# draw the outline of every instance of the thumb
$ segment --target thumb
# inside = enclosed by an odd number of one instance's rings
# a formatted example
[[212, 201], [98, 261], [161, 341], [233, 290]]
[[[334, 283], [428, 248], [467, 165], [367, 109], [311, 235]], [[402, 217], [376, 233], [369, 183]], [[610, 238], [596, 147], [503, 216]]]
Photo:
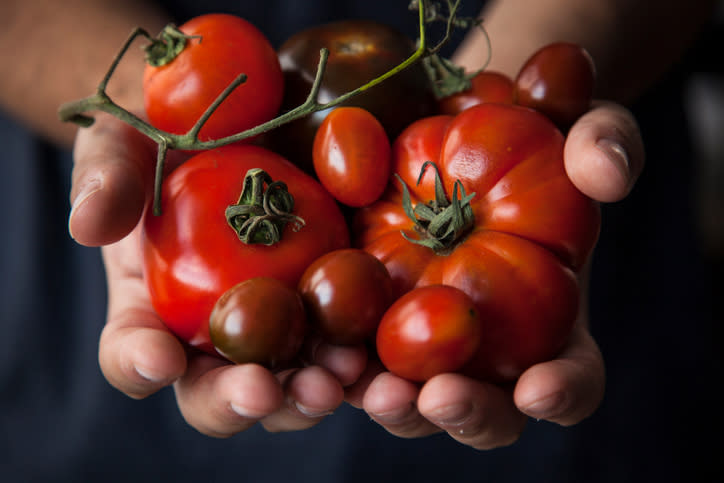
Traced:
[[69, 232], [78, 243], [88, 246], [98, 246], [110, 244], [123, 238], [136, 226], [142, 215], [151, 182], [155, 153], [153, 143], [133, 128], [105, 114], [98, 114], [95, 123], [89, 128], [79, 129], [74, 148], [74, 164], [70, 197], [72, 207], [69, 219]]
[[613, 202], [625, 198], [633, 187], [643, 168], [645, 155], [643, 143], [638, 125], [632, 114], [622, 106], [611, 103], [600, 103], [580, 118], [569, 131], [564, 150], [565, 167], [569, 177], [576, 187], [589, 197], [601, 202]]

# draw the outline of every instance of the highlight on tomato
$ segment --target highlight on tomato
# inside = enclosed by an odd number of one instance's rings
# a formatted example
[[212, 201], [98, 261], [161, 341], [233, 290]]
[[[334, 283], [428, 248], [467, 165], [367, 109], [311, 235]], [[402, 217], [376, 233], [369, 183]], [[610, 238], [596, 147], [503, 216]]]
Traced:
[[360, 344], [373, 338], [383, 314], [392, 302], [392, 281], [386, 268], [377, 258], [362, 250], [350, 248], [333, 251], [323, 255], [309, 266], [301, 277], [298, 288], [307, 311], [309, 323], [326, 341], [334, 344], [349, 345]]
[[481, 341], [475, 354], [461, 372], [490, 382], [512, 381], [531, 365], [553, 358], [566, 342], [577, 316], [579, 291], [577, 274], [593, 249], [598, 236], [600, 216], [597, 204], [578, 191], [568, 178], [563, 165], [564, 136], [547, 117], [531, 109], [513, 105], [486, 103], [468, 108], [456, 116], [436, 116], [422, 119], [409, 126], [393, 144], [392, 167], [398, 178], [378, 201], [357, 211], [354, 223], [355, 244], [384, 262], [392, 278], [396, 297], [423, 286], [443, 284], [461, 289], [474, 301], [481, 323]]
[[155, 42], [148, 52], [149, 62], [144, 71], [143, 88], [145, 110], [151, 124], [157, 128], [175, 134], [183, 134], [189, 131], [224, 90], [242, 73], [247, 79], [227, 97], [205, 123], [198, 136], [202, 140], [218, 139], [249, 129], [269, 120], [277, 114], [283, 98], [283, 76], [276, 51], [262, 32], [245, 19], [227, 14], [207, 14], [196, 17], [181, 25], [176, 33], [166, 34], [165, 43]]
[[368, 205], [379, 198], [387, 185], [390, 174], [390, 163], [391, 149], [389, 140], [382, 124], [367, 110], [357, 107], [339, 107], [328, 114], [317, 130], [313, 145], [313, 162], [315, 174], [323, 186], [339, 201], [347, 206], [358, 207]]
[[475, 302], [463, 291], [455, 287], [442, 285], [430, 285], [414, 289], [401, 297], [386, 311], [378, 327], [376, 338], [376, 348], [381, 361], [390, 372], [412, 381], [423, 382], [437, 375], [461, 370], [477, 350], [481, 340], [482, 325]]
[[199, 153], [170, 173], [163, 185], [161, 216], [146, 212], [142, 241], [144, 275], [155, 310], [168, 327], [181, 339], [212, 354], [216, 353], [209, 335], [209, 317], [216, 301], [235, 284], [256, 277], [271, 277], [294, 289], [305, 269], [324, 253], [349, 246], [349, 232], [344, 218], [336, 202], [318, 182], [282, 157], [262, 147], [244, 144], [226, 146]]

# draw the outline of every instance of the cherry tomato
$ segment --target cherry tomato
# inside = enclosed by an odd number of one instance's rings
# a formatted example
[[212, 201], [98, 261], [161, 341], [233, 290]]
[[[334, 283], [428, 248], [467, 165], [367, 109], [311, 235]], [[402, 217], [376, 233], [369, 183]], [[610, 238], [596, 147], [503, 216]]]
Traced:
[[[231, 287], [247, 279], [263, 276], [276, 278], [291, 288], [296, 288], [299, 278], [310, 263], [326, 252], [349, 246], [349, 235], [345, 220], [336, 202], [318, 182], [278, 155], [258, 146], [244, 144], [227, 146], [199, 153], [170, 173], [164, 183], [162, 194], [162, 215], [156, 217], [150, 212], [146, 212], [142, 242], [144, 274], [154, 308], [166, 325], [183, 340], [211, 353], [215, 353], [209, 337], [209, 315], [218, 298]], [[253, 202], [237, 206], [241, 193], [252, 194]], [[238, 209], [251, 211], [254, 215], [247, 220], [234, 214]], [[257, 203], [262, 193], [272, 206], [264, 207]], [[285, 196], [284, 192], [292, 196], [292, 202]], [[280, 208], [284, 213], [273, 216]], [[247, 241], [240, 240], [240, 233]]]
[[358, 344], [373, 336], [383, 314], [392, 302], [392, 286], [390, 277], [384, 265], [369, 253], [356, 249], [342, 249], [325, 254], [310, 265], [301, 277], [299, 288], [309, 317], [309, 321], [326, 340], [335, 344]]
[[[282, 111], [291, 109], [303, 103], [309, 94], [319, 61], [320, 49], [328, 48], [329, 56], [319, 95], [319, 102], [328, 102], [341, 95], [357, 88], [388, 71], [409, 57], [416, 50], [413, 40], [389, 26], [369, 20], [343, 20], [315, 26], [296, 33], [284, 42], [278, 52], [285, 78], [285, 90]], [[371, 112], [385, 128], [390, 139], [394, 139], [411, 121], [436, 112], [436, 103], [422, 66], [415, 64], [372, 88], [350, 99], [344, 105], [361, 107]], [[274, 129], [265, 138], [264, 143], [310, 173], [313, 169], [312, 149], [315, 132], [329, 111], [322, 111]]]
[[[392, 183], [380, 200], [357, 211], [355, 219], [355, 244], [383, 261], [392, 278], [397, 297], [419, 286], [445, 284], [464, 290], [474, 301], [483, 327], [479, 349], [464, 369], [466, 374], [488, 381], [511, 381], [533, 364], [553, 358], [566, 342], [578, 310], [578, 283], [576, 275], [590, 254], [597, 239], [600, 217], [597, 204], [580, 193], [567, 177], [563, 162], [564, 136], [548, 118], [533, 110], [513, 105], [486, 103], [468, 108], [456, 116], [438, 116], [419, 120], [403, 132], [393, 146], [393, 168], [403, 183]], [[420, 184], [416, 183], [426, 160], [436, 164], [427, 166]], [[405, 189], [409, 196], [409, 210], [405, 210]]]
[[568, 128], [584, 113], [590, 108], [595, 80], [595, 72], [593, 60], [586, 50], [576, 44], [561, 42], [545, 46], [533, 54], [522, 67], [515, 80], [514, 100], [517, 104], [535, 109], [552, 119], [559, 127]]
[[304, 308], [299, 294], [280, 281], [267, 277], [256, 277], [237, 284], [222, 295], [215, 304], [210, 316], [209, 325], [210, 338], [219, 354], [238, 364], [255, 363], [274, 369], [292, 360], [298, 353], [303, 341], [306, 330], [306, 322]]
[[471, 79], [471, 89], [444, 98], [439, 101], [439, 109], [441, 114], [455, 115], [469, 107], [486, 102], [493, 102], [511, 104], [513, 101], [513, 81], [507, 75], [494, 71], [482, 71]]
[[170, 62], [158, 67], [147, 65], [144, 73], [143, 86], [145, 109], [150, 122], [156, 127], [171, 133], [182, 134], [188, 132], [211, 104], [239, 74], [246, 74], [248, 80], [233, 91], [210, 117], [200, 132], [200, 140], [218, 139], [251, 128], [270, 119], [276, 115], [281, 104], [283, 93], [283, 76], [275, 50], [261, 31], [244, 19], [226, 14], [208, 14], [193, 18], [178, 28], [187, 35], [202, 37], [189, 39], [184, 50]]
[[381, 361], [389, 371], [401, 377], [414, 381], [425, 381], [438, 374], [456, 372], [468, 362], [480, 344], [482, 327], [476, 305], [466, 293], [454, 287], [442, 285], [431, 285], [410, 291], [395, 302], [384, 315], [377, 331], [376, 346]]
[[390, 143], [384, 129], [377, 119], [369, 111], [356, 107], [341, 107], [332, 111], [321, 124], [316, 134], [313, 146], [313, 159], [315, 172], [320, 182], [337, 200], [346, 205], [356, 207], [367, 205], [378, 199], [386, 187], [390, 174]]

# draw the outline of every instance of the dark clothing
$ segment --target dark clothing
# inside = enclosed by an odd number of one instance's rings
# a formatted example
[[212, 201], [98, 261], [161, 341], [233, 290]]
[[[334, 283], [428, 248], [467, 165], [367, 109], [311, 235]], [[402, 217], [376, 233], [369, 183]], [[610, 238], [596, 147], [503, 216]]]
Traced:
[[[422, 482], [431, 481], [550, 482], [643, 482], [716, 481], [703, 476], [718, 467], [721, 400], [720, 334], [721, 314], [721, 267], [702, 257], [694, 224], [692, 196], [693, 172], [681, 95], [686, 76], [671, 75], [635, 106], [648, 150], [648, 168], [631, 196], [625, 201], [603, 207], [603, 229], [594, 260], [591, 306], [592, 329], [607, 361], [608, 385], [604, 404], [592, 417], [570, 429], [531, 420], [520, 440], [511, 447], [485, 452], [469, 449], [442, 435], [410, 441], [391, 436], [362, 412], [345, 405], [311, 431], [269, 435], [259, 426], [224, 441], [202, 436], [183, 422], [170, 388], [142, 401], [134, 401], [112, 388], [103, 378], [97, 363], [98, 338], [105, 319], [105, 278], [98, 250], [77, 246], [66, 233], [71, 156], [44, 143], [0, 113], [0, 141], [4, 155], [0, 194], [6, 222], [0, 253], [0, 319], [4, 333], [0, 340], [0, 482], [198, 482], [202, 481], [279, 482]], [[299, 28], [335, 18], [367, 17], [383, 21], [396, 20], [396, 26], [414, 36], [415, 16], [406, 11], [406, 1], [292, 1], [236, 2], [236, 11], [221, 7], [227, 2], [209, 0], [202, 2], [167, 2], [179, 21], [205, 11], [232, 11], [254, 21], [277, 44]]]

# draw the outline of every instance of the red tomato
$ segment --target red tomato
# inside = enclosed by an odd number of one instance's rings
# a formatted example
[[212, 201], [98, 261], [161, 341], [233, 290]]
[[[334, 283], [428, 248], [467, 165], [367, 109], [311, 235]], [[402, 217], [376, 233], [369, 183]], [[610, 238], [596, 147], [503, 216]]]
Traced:
[[303, 274], [299, 284], [299, 289], [309, 316], [309, 321], [327, 341], [336, 344], [358, 344], [373, 336], [385, 311], [392, 302], [392, 285], [390, 277], [384, 265], [373, 256], [364, 251], [355, 249], [344, 249], [327, 253], [311, 264]]
[[482, 71], [472, 78], [470, 89], [439, 100], [439, 109], [442, 114], [455, 115], [472, 106], [486, 102], [493, 102], [511, 104], [513, 101], [513, 81], [506, 75], [498, 72], [490, 71]]
[[[162, 319], [175, 334], [192, 345], [214, 353], [208, 330], [209, 315], [218, 298], [231, 287], [247, 279], [263, 276], [276, 278], [294, 289], [308, 265], [324, 253], [349, 246], [349, 236], [345, 221], [335, 201], [320, 184], [280, 156], [263, 148], [250, 145], [231, 145], [199, 153], [171, 173], [165, 181], [161, 198], [163, 214], [155, 217], [149, 212], [145, 216], [143, 238], [144, 272], [153, 305]], [[262, 167], [272, 180], [284, 182], [293, 198], [292, 215], [305, 221], [301, 229], [295, 219], [279, 230], [282, 239], [270, 246], [260, 243], [244, 244], [225, 217], [226, 208], [236, 203], [245, 184], [245, 175], [250, 169]], [[257, 223], [259, 241], [266, 242], [265, 234], [274, 232], [274, 228], [264, 223]], [[257, 179], [250, 187], [262, 187]], [[273, 192], [270, 186], [266, 193]]]
[[324, 187], [339, 201], [347, 206], [360, 207], [372, 203], [382, 194], [390, 176], [390, 142], [382, 125], [369, 111], [356, 107], [340, 107], [329, 113], [320, 126], [315, 136], [313, 147], [313, 162], [316, 175]]
[[377, 351], [381, 361], [389, 371], [401, 377], [414, 381], [425, 381], [439, 374], [458, 371], [470, 360], [480, 344], [482, 328], [475, 303], [464, 291], [453, 287], [441, 285], [431, 285], [410, 291], [395, 302], [384, 315], [377, 331], [376, 342]]
[[535, 109], [552, 119], [558, 125], [566, 129], [590, 108], [595, 80], [595, 72], [593, 60], [586, 50], [576, 44], [561, 42], [545, 46], [533, 54], [522, 67], [515, 80], [514, 98], [517, 104]]
[[237, 284], [222, 295], [216, 303], [210, 315], [209, 328], [211, 340], [219, 354], [238, 364], [257, 363], [273, 370], [291, 361], [299, 353], [306, 330], [306, 321], [304, 308], [299, 294], [293, 289], [275, 279], [267, 277], [256, 277]]
[[[577, 271], [588, 257], [598, 236], [600, 217], [597, 204], [580, 193], [568, 179], [563, 164], [563, 135], [546, 117], [530, 109], [512, 105], [486, 103], [469, 108], [455, 117], [441, 116], [423, 119], [413, 124], [398, 138], [393, 147], [393, 168], [408, 188], [416, 222], [411, 221], [404, 209], [402, 183], [393, 184], [379, 201], [358, 211], [355, 222], [356, 244], [373, 254], [386, 265], [399, 296], [419, 286], [442, 284], [460, 288], [474, 300], [481, 319], [482, 339], [479, 348], [466, 370], [470, 375], [492, 381], [512, 380], [532, 364], [553, 358], [566, 341], [577, 314], [578, 298]], [[429, 166], [421, 183], [417, 184], [420, 168], [428, 160], [435, 162], [440, 174], [440, 185], [436, 193], [435, 170]], [[409, 240], [424, 240], [431, 248]], [[459, 220], [459, 226], [450, 225], [451, 220]]]
[[147, 65], [144, 74], [143, 85], [145, 109], [151, 124], [160, 129], [177, 134], [187, 133], [211, 104], [236, 77], [243, 73], [247, 75], [247, 81], [236, 88], [211, 116], [199, 133], [202, 140], [218, 139], [251, 128], [272, 118], [277, 114], [283, 95], [283, 76], [276, 52], [262, 32], [246, 20], [228, 14], [207, 14], [192, 19], [181, 26], [180, 30], [190, 36], [201, 36], [201, 39], [189, 39], [184, 50], [171, 62], [159, 67]]

